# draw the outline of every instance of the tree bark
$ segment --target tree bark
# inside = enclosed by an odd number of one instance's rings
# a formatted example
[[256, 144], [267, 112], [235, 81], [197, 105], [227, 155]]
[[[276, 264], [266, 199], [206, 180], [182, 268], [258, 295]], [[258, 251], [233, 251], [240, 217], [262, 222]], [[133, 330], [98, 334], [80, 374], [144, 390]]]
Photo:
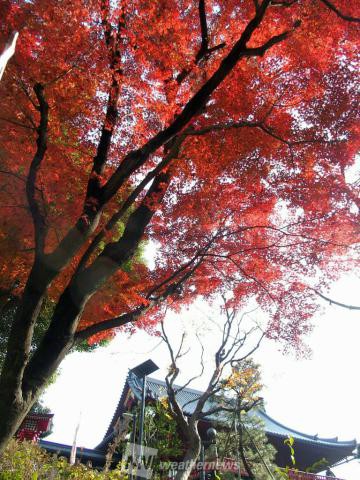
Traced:
[[190, 477], [191, 472], [195, 466], [200, 453], [201, 444], [201, 440], [199, 435], [196, 429], [192, 429], [188, 432], [187, 439], [188, 443], [188, 447], [183, 458], [181, 462], [184, 464], [184, 468], [177, 471], [176, 475], [175, 480], [186, 480]]
[[27, 414], [39, 396], [41, 392], [38, 390], [36, 397], [29, 397], [25, 399], [20, 395], [18, 391], [14, 393], [14, 389], [5, 387], [5, 390], [1, 390], [0, 401], [0, 454], [4, 451], [9, 441], [15, 434]]
[[165, 194], [171, 178], [170, 172], [164, 172], [157, 176], [138, 208], [130, 215], [123, 235], [117, 242], [109, 243], [104, 250], [89, 267], [75, 275], [60, 297], [48, 329], [35, 353], [30, 357], [32, 333], [52, 273], [45, 268], [44, 262], [36, 261], [24, 293], [23, 301], [15, 319], [8, 343], [8, 351], [0, 381], [0, 453], [17, 429], [25, 416], [46, 385], [48, 379], [56, 370], [73, 345], [75, 333], [85, 305], [98, 288], [105, 282], [120, 268], [122, 264], [132, 257], [144, 233], [156, 210], [157, 202], [153, 203], [155, 197], [159, 203]]

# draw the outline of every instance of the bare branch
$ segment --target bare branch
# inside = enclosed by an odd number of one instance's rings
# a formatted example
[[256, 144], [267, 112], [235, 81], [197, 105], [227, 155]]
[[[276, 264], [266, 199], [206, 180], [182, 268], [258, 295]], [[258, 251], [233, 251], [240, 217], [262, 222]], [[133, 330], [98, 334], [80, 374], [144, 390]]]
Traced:
[[327, 301], [331, 304], [329, 305], [334, 305], [351, 310], [360, 310], [360, 306], [356, 306], [347, 304], [341, 303], [330, 298], [324, 295], [318, 291], [314, 289], [313, 291], [320, 297], [326, 301]]
[[[224, 405], [220, 405], [217, 407], [215, 407], [199, 414], [199, 418], [203, 419], [210, 416], [211, 415], [222, 412], [234, 412], [235, 405], [226, 406]], [[256, 406], [261, 403], [262, 399], [260, 398], [259, 398], [245, 405], [242, 405], [241, 410], [247, 412], [254, 408]]]
[[201, 370], [199, 374], [194, 376], [187, 381], [182, 387], [176, 389], [175, 393], [177, 394], [184, 390], [186, 388], [195, 380], [202, 377], [202, 376], [204, 372], [204, 347], [199, 335], [197, 333], [196, 336], [201, 347], [201, 353], [200, 362]]
[[[161, 323], [162, 338], [167, 346], [170, 356], [171, 360], [171, 364], [168, 372], [165, 379], [168, 389], [168, 394], [170, 397], [170, 390], [175, 400], [175, 392], [173, 388], [174, 381], [175, 381], [179, 373], [179, 369], [176, 363], [177, 357], [174, 353], [171, 343], [166, 333], [163, 320]], [[183, 332], [182, 337], [180, 344], [179, 352], [181, 350], [185, 334]]]
[[183, 332], [178, 350], [175, 356], [175, 362], [184, 355], [183, 350], [182, 351], [185, 338], [185, 332]]
[[236, 358], [232, 359], [231, 364], [239, 363], [239, 362], [243, 361], [248, 358], [259, 348], [261, 343], [265, 337], [265, 333], [262, 333], [256, 345], [245, 355], [239, 358]]

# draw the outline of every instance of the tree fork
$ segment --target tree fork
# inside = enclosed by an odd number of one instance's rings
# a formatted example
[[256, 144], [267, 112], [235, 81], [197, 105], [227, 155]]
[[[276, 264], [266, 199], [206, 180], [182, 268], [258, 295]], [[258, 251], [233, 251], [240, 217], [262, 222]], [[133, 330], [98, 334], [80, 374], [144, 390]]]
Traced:
[[[74, 343], [74, 337], [80, 317], [87, 302], [99, 285], [103, 283], [126, 261], [133, 255], [142, 236], [166, 190], [170, 180], [170, 172], [163, 172], [157, 176], [140, 206], [132, 214], [129, 219], [123, 235], [119, 241], [109, 245], [90, 267], [74, 277], [61, 296], [55, 310], [50, 326], [37, 350], [29, 362], [24, 362], [23, 367], [16, 377], [17, 383], [8, 384], [14, 377], [14, 371], [8, 361], [8, 368], [4, 369], [4, 391], [9, 393], [3, 398], [0, 413], [5, 412], [0, 417], [0, 439], [1, 445], [5, 446], [20, 424], [22, 420], [46, 384], [47, 380], [55, 371]], [[96, 283], [88, 279], [97, 278]], [[11, 416], [6, 415], [8, 411], [13, 412]]]

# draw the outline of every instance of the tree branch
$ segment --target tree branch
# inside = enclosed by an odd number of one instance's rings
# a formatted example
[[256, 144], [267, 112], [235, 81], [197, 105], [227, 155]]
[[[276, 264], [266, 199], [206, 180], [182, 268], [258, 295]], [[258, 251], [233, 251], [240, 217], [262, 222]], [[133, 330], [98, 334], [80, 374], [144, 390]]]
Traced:
[[178, 158], [180, 147], [185, 138], [184, 134], [177, 137], [168, 153], [165, 157], [153, 170], [148, 173], [145, 177], [131, 193], [123, 203], [120, 208], [111, 218], [104, 227], [95, 237], [83, 255], [79, 263], [76, 271], [78, 272], [85, 268], [86, 264], [102, 240], [106, 237], [107, 233], [113, 229], [117, 223], [123, 217], [126, 212], [135, 201], [150, 181], [154, 179], [165, 167], [167, 167], [172, 160]]
[[201, 370], [199, 374], [192, 377], [182, 386], [177, 389], [175, 393], [177, 394], [179, 393], [185, 389], [195, 380], [202, 377], [202, 376], [204, 372], [204, 347], [198, 334], [196, 334], [196, 336], [201, 347], [201, 353], [200, 362]]
[[35, 234], [35, 248], [37, 255], [43, 254], [44, 250], [46, 231], [47, 228], [45, 218], [36, 199], [36, 185], [37, 175], [46, 152], [47, 146], [48, 113], [49, 108], [44, 95], [44, 89], [42, 85], [38, 83], [34, 87], [34, 91], [39, 102], [38, 109], [40, 113], [40, 121], [37, 130], [38, 137], [36, 141], [37, 148], [30, 167], [26, 185], [26, 192], [31, 214], [33, 219]]
[[249, 54], [246, 51], [247, 42], [251, 39], [253, 33], [260, 26], [271, 0], [264, 0], [253, 18], [249, 22], [243, 31], [239, 39], [230, 51], [223, 59], [215, 72], [189, 101], [185, 106], [182, 111], [169, 126], [148, 140], [140, 149], [129, 152], [104, 186], [100, 188], [96, 183], [96, 178], [100, 181], [95, 166], [93, 175], [94, 179], [93, 185], [96, 194], [99, 194], [98, 199], [87, 201], [86, 210], [74, 227], [70, 229], [54, 251], [46, 257], [54, 272], [62, 270], [88, 237], [95, 229], [101, 213], [102, 207], [115, 195], [118, 190], [130, 176], [134, 172], [146, 162], [150, 155], [176, 135], [201, 111], [208, 99], [241, 59]]
[[120, 45], [122, 40], [122, 30], [124, 26], [123, 19], [123, 14], [121, 14], [118, 26], [116, 31], [112, 29], [112, 25], [108, 18], [109, 12], [107, 0], [103, 0], [100, 7], [104, 29], [105, 41], [108, 51], [111, 75], [111, 80], [109, 85], [108, 98], [105, 116], [101, 129], [100, 138], [94, 158], [91, 172], [89, 176], [83, 210], [81, 215], [73, 227], [67, 232], [53, 252], [47, 255], [47, 262], [52, 265], [52, 269], [55, 275], [62, 270], [96, 228], [98, 224], [102, 210], [106, 202], [102, 199], [103, 179], [103, 174], [111, 144], [113, 135], [118, 117], [118, 103], [121, 86], [120, 82], [122, 74]]
[[286, 7], [290, 7], [299, 1], [297, 0], [272, 0], [271, 2], [271, 6]]
[[[223, 411], [228, 412], [234, 412], [234, 405], [230, 406], [221, 405], [217, 407], [215, 407], [202, 413], [198, 416], [202, 419], [214, 414], [219, 413]], [[245, 411], [246, 412], [250, 411], [250, 410], [260, 403], [261, 403], [262, 399], [258, 398], [252, 402], [245, 405], [242, 405], [241, 410]]]
[[[248, 23], [239, 39], [230, 51], [221, 62], [218, 68], [208, 80], [189, 101], [185, 106], [182, 111], [168, 127], [161, 131], [151, 139], [141, 148], [131, 152], [125, 156], [122, 162], [106, 184], [103, 189], [102, 201], [106, 202], [110, 200], [127, 178], [145, 162], [149, 156], [153, 153], [162, 145], [182, 130], [201, 110], [212, 93], [213, 93], [241, 59], [244, 57], [260, 54], [255, 48], [252, 55], [251, 49], [247, 49], [247, 44], [255, 30], [259, 27], [265, 15], [266, 10], [270, 3], [270, 0], [264, 0], [252, 20]], [[283, 40], [291, 33], [286, 32], [271, 39], [261, 48], [266, 50]]]
[[[75, 342], [82, 341], [100, 332], [125, 325], [125, 324], [134, 322], [154, 306], [165, 300], [167, 298], [175, 293], [179, 293], [181, 287], [191, 276], [200, 265], [201, 261], [193, 265], [194, 261], [191, 261], [180, 267], [172, 274], [162, 282], [151, 289], [146, 296], [146, 304], [137, 308], [131, 312], [125, 313], [117, 317], [105, 320], [100, 323], [92, 325], [82, 330], [78, 331], [75, 335]], [[162, 289], [162, 293], [156, 296], [153, 294], [160, 289]], [[181, 277], [174, 281], [182, 272], [186, 272]]]
[[[245, 53], [244, 51], [244, 56], [263, 56], [270, 48], [284, 40], [289, 37], [289, 35], [293, 32], [291, 31], [284, 31], [284, 32], [271, 38], [265, 43], [262, 46], [253, 48], [246, 48]], [[300, 25], [300, 23], [295, 23], [293, 28], [298, 28]]]
[[121, 63], [121, 53], [120, 49], [121, 35], [124, 23], [119, 20], [118, 28], [115, 32], [109, 19], [109, 14], [110, 8], [107, 0], [101, 0], [101, 6], [102, 22], [104, 29], [105, 40], [108, 51], [111, 75], [111, 82], [109, 88], [109, 93], [105, 118], [102, 127], [96, 154], [93, 161], [93, 167], [88, 182], [87, 190], [84, 208], [83, 217], [85, 220], [85, 231], [88, 227], [88, 222], [87, 218], [93, 219], [98, 210], [102, 209], [103, 203], [101, 200], [102, 183], [102, 177], [110, 148], [114, 131], [119, 114], [117, 105], [120, 95], [121, 83], [120, 81], [123, 74]]
[[328, 0], [319, 0], [324, 4], [337, 15], [337, 16], [346, 21], [353, 22], [360, 22], [360, 18], [351, 16], [344, 14], [338, 9], [333, 5], [333, 3]]
[[87, 327], [84, 329], [77, 332], [74, 337], [74, 344], [80, 343], [98, 333], [123, 326], [129, 323], [133, 323], [134, 322], [156, 304], [156, 302], [150, 302], [149, 304], [139, 307], [132, 311], [124, 314]]
[[327, 140], [320, 138], [312, 138], [296, 140], [288, 140], [279, 135], [280, 134], [275, 133], [271, 126], [267, 125], [264, 120], [258, 121], [253, 122], [244, 120], [239, 120], [241, 121], [237, 121], [211, 125], [196, 129], [188, 129], [185, 135], [192, 136], [199, 136], [216, 131], [220, 131], [232, 129], [251, 128], [258, 129], [277, 140], [285, 144], [290, 148], [299, 145], [318, 143], [334, 144], [337, 140]]
[[196, 63], [198, 63], [205, 55], [208, 51], [208, 31], [206, 15], [206, 9], [205, 0], [199, 0], [199, 6], [198, 4], [201, 32], [201, 46], [196, 56], [195, 64]]
[[130, 216], [123, 234], [117, 242], [109, 243], [104, 250], [88, 268], [73, 277], [61, 295], [56, 306], [50, 325], [39, 346], [33, 355], [26, 369], [24, 377], [24, 391], [30, 395], [44, 384], [45, 379], [49, 376], [73, 345], [76, 329], [86, 304], [93, 294], [128, 260], [132, 257], [149, 223], [164, 195], [170, 180], [170, 173], [161, 173], [154, 180], [144, 199], [140, 205]]
[[329, 305], [334, 305], [351, 310], [360, 310], [360, 306], [356, 306], [347, 304], [341, 303], [330, 298], [324, 295], [318, 291], [314, 289], [313, 291], [320, 297], [324, 300], [329, 302], [331, 304]]

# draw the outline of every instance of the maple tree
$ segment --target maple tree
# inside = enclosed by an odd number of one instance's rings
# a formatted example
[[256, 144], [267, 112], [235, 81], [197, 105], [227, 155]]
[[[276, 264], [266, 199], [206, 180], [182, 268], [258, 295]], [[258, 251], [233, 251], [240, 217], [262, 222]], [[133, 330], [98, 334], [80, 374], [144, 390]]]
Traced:
[[[356, 118], [356, 42], [359, 19], [355, 17], [356, 1], [300, 0], [151, 0], [126, 2], [101, 0], [47, 1], [4, 0], [0, 5], [2, 47], [13, 32], [19, 32], [15, 54], [9, 61], [1, 81], [0, 214], [0, 289], [22, 297], [9, 337], [0, 383], [0, 452], [67, 352], [79, 341], [95, 342], [112, 334], [113, 328], [152, 328], [164, 314], [165, 304], [178, 308], [199, 296], [209, 298], [225, 290], [233, 292], [232, 305], [239, 306], [253, 296], [269, 316], [268, 336], [297, 346], [317, 306], [315, 295], [342, 272], [353, 267], [357, 237], [358, 185], [346, 178], [358, 150]], [[35, 352], [30, 352], [32, 333], [45, 297], [56, 303], [49, 327]], [[137, 255], [142, 246], [156, 252], [148, 266]]]

